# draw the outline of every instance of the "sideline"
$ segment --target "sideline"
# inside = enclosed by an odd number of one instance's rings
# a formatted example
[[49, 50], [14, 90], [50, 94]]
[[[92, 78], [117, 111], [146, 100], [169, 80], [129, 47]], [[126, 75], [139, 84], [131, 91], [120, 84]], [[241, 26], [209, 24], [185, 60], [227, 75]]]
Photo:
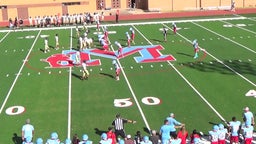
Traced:
[[[139, 25], [157, 24], [171, 23], [173, 22], [178, 23], [195, 22], [215, 21], [228, 20], [238, 20], [247, 19], [246, 17], [240, 16], [238, 17], [220, 18], [209, 18], [191, 19], [184, 20], [166, 21], [161, 21], [145, 22], [127, 23], [109, 24], [101, 25], [102, 27], [107, 26], [122, 26]], [[20, 30], [15, 30], [15, 32], [22, 31], [28, 31], [45, 30], [54, 30], [59, 29], [57, 30], [63, 29], [74, 28], [77, 26], [73, 25], [75, 26], [66, 26], [56, 27], [38, 28], [31, 28]], [[0, 32], [14, 32], [14, 31], [9, 29], [7, 30], [0, 30]], [[92, 28], [96, 27], [95, 23], [94, 25], [86, 25], [87, 28]], [[84, 26], [80, 25], [77, 27], [81, 28]]]
[[25, 59], [22, 64], [22, 65], [19, 70], [19, 71], [16, 76], [14, 81], [13, 82], [11, 87], [8, 92], [8, 94], [7, 94], [5, 99], [2, 105], [0, 110], [0, 114], [2, 113], [3, 109], [4, 108], [11, 93], [18, 79], [21, 74], [21, 72], [23, 69], [23, 68], [28, 60], [29, 57], [31, 52], [32, 52], [32, 50], [36, 42], [40, 35], [41, 31], [42, 30], [40, 30], [37, 35], [27, 55]]

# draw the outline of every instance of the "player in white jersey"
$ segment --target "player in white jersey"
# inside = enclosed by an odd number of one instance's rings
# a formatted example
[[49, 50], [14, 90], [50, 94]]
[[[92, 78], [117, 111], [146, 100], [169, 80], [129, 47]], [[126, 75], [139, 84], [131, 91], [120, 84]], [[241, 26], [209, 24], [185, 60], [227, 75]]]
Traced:
[[212, 130], [210, 131], [209, 132], [209, 138], [211, 142], [211, 144], [218, 144], [219, 129], [220, 128], [216, 125], [214, 125]]
[[177, 27], [175, 23], [173, 21], [172, 26], [174, 35], [175, 34], [177, 33]]
[[130, 45], [131, 39], [129, 34], [127, 33], [129, 32], [124, 33], [126, 34], [127, 42], [127, 46], [130, 47]]
[[94, 143], [90, 140], [87, 139], [89, 138], [87, 134], [84, 134], [82, 137], [82, 141], [81, 141], [77, 144], [91, 144]]
[[79, 37], [80, 37], [80, 32], [78, 26], [76, 26], [76, 36]]
[[32, 137], [26, 137], [26, 140], [21, 143], [23, 144], [33, 144], [32, 139]]
[[52, 132], [54, 133], [51, 133], [51, 138], [49, 139], [47, 139], [46, 144], [60, 144], [60, 140], [58, 138], [58, 134], [56, 132]]
[[116, 76], [115, 77], [118, 82], [120, 79], [119, 77], [121, 69], [116, 60], [113, 60], [112, 63], [114, 65], [115, 71]]
[[120, 43], [116, 41], [115, 42], [116, 46], [118, 47], [118, 51], [116, 56], [118, 57], [121, 56], [123, 57], [122, 49], [123, 49]]
[[84, 44], [83, 39], [80, 35], [79, 40], [79, 50], [82, 51], [84, 47]]
[[131, 40], [134, 45], [135, 43], [135, 32], [133, 28], [128, 29], [130, 30], [131, 34]]
[[254, 129], [252, 125], [249, 125], [248, 122], [242, 130], [242, 133], [244, 137], [244, 144], [252, 144], [253, 136], [253, 131]]
[[226, 141], [225, 140], [228, 134], [228, 130], [225, 128], [223, 124], [219, 124], [218, 127], [219, 125], [219, 131], [218, 140], [219, 144], [226, 144]]
[[81, 59], [80, 52], [78, 50], [75, 55], [75, 61], [74, 59], [73, 63], [79, 65], [81, 63]]
[[82, 69], [83, 67], [82, 71], [83, 75], [82, 74], [81, 80], [85, 80], [86, 79], [87, 80], [89, 76], [89, 71], [87, 70], [87, 66], [86, 61], [83, 61], [82, 64]]
[[26, 141], [26, 138], [29, 137], [32, 139], [34, 134], [34, 126], [30, 124], [30, 119], [27, 119], [26, 122], [26, 124], [22, 126], [22, 133], [21, 137], [22, 135], [22, 140], [25, 141]]
[[99, 144], [111, 144], [112, 142], [112, 140], [107, 138], [107, 134], [105, 133], [104, 132], [101, 136], [101, 141], [100, 139]]
[[47, 36], [44, 40], [44, 46], [45, 44], [44, 53], [46, 53], [50, 51], [48, 43], [48, 39]]
[[43, 144], [43, 139], [41, 138], [37, 138], [36, 143], [37, 144]]
[[230, 139], [230, 143], [233, 143], [238, 144], [239, 142], [239, 131], [241, 126], [241, 122], [236, 120], [236, 117], [232, 117], [232, 121], [229, 122], [229, 130], [231, 134]]
[[254, 119], [254, 115], [253, 114], [249, 109], [249, 107], [245, 107], [244, 110], [243, 117], [245, 120], [245, 124], [252, 125], [254, 125], [255, 124]]
[[55, 49], [58, 50], [59, 48], [59, 37], [57, 33], [55, 36]]

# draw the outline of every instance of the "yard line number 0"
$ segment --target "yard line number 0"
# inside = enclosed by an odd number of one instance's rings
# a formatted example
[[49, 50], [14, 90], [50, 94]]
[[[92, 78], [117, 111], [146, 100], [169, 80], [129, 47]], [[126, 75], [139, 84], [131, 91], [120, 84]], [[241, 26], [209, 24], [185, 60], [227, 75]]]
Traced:
[[[25, 107], [21, 106], [12, 106], [8, 108], [7, 108], [5, 112], [6, 112], [7, 115], [18, 115], [24, 113], [26, 111]], [[131, 98], [125, 98], [123, 99], [114, 99], [114, 106], [117, 107], [129, 107], [133, 105], [133, 101], [132, 103]], [[143, 104], [152, 106], [153, 105], [158, 105], [162, 102], [161, 101], [159, 98], [153, 97], [145, 97], [141, 99], [141, 101]]]

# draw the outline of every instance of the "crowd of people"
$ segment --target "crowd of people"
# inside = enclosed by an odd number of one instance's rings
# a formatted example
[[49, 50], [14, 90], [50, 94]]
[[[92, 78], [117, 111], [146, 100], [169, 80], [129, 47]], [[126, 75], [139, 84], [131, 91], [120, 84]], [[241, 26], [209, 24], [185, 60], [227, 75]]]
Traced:
[[[95, 23], [97, 20], [104, 21], [104, 11], [100, 12], [96, 12], [92, 13], [87, 12], [78, 14], [66, 14], [60, 15], [60, 14], [48, 16], [35, 16], [34, 18], [30, 16], [28, 19], [28, 25], [26, 26], [32, 27], [36, 27], [40, 28], [45, 27], [59, 26], [76, 25], [89, 25]], [[21, 18], [19, 18], [15, 17], [14, 20], [10, 18], [9, 21], [9, 26], [12, 30], [13, 29], [23, 28], [24, 20]]]
[[[243, 114], [243, 122], [238, 121], [235, 116], [234, 116], [230, 122], [222, 123], [213, 125], [212, 129], [210, 129], [206, 135], [194, 129], [191, 134], [185, 129], [185, 124], [180, 122], [176, 120], [174, 113], [170, 113], [170, 115], [164, 120], [164, 124], [160, 128], [158, 132], [152, 129], [148, 135], [142, 136], [140, 131], [137, 131], [134, 136], [125, 133], [124, 124], [129, 123], [136, 124], [136, 121], [124, 118], [118, 113], [113, 121], [111, 127], [109, 127], [107, 132], [101, 133], [100, 140], [96, 143], [103, 144], [189, 144], [187, 143], [196, 144], [203, 143], [207, 141], [213, 144], [226, 144], [229, 139], [229, 143], [236, 144], [242, 143], [247, 144], [252, 144], [253, 137], [254, 123], [254, 116], [247, 106], [246, 108], [245, 106]], [[22, 136], [23, 144], [32, 144], [32, 141], [34, 133], [34, 127], [30, 124], [30, 120], [28, 118], [25, 125], [22, 128]], [[72, 139], [66, 139], [62, 144], [91, 144], [94, 142], [89, 139], [89, 137], [87, 134], [83, 134], [81, 140], [76, 133]], [[51, 133], [50, 138], [46, 140], [45, 144], [61, 144], [61, 142], [58, 138], [58, 134], [55, 132]], [[43, 144], [43, 138], [37, 138], [35, 144]], [[203, 136], [207, 138], [203, 140]], [[177, 132], [176, 129], [180, 129]]]

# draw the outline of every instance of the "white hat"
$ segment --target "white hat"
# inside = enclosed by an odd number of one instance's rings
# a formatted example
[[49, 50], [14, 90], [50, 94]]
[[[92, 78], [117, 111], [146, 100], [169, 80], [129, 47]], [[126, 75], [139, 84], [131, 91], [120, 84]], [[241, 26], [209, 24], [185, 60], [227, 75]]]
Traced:
[[131, 137], [130, 133], [129, 135], [128, 133], [127, 138], [130, 139]]
[[170, 116], [173, 117], [174, 115], [174, 113], [170, 113]]

